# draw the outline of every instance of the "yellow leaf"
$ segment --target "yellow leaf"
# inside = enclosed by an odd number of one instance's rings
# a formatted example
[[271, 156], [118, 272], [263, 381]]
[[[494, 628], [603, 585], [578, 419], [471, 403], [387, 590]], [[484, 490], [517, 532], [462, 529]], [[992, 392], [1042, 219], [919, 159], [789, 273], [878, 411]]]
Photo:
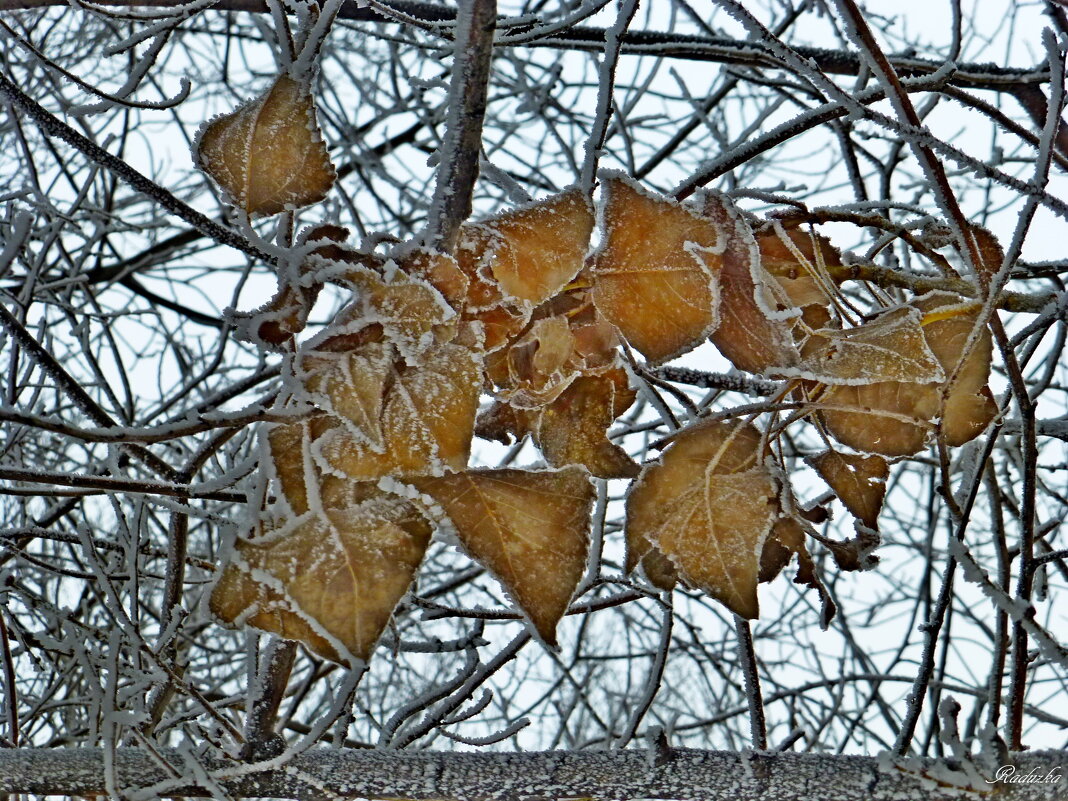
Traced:
[[210, 610], [224, 623], [249, 626], [302, 642], [309, 650], [329, 660], [348, 663], [369, 658], [398, 601], [406, 593], [429, 542], [431, 526], [410, 502], [382, 494], [347, 509], [326, 510], [323, 516], [307, 516], [252, 540], [239, 540], [230, 563], [225, 568], [210, 598]]
[[748, 424], [712, 422], [691, 427], [677, 434], [657, 464], [647, 465], [628, 493], [626, 531], [628, 550], [627, 565], [631, 568], [655, 546], [670, 560], [686, 583], [709, 594], [746, 619], [759, 616], [756, 588], [763, 544], [777, 515], [777, 484], [761, 459], [760, 432]]
[[541, 639], [550, 646], [556, 646], [556, 629], [584, 573], [589, 543], [589, 517], [596, 492], [584, 471], [576, 467], [559, 470], [534, 472], [508, 469], [471, 471], [451, 475], [413, 479], [409, 483], [433, 498], [445, 513], [465, 550], [494, 574], [530, 620]]
[[194, 148], [197, 164], [219, 184], [236, 204], [250, 214], [270, 215], [316, 203], [324, 199], [334, 183], [336, 175], [318, 126], [314, 102], [308, 88], [282, 74], [264, 94], [230, 113], [213, 119], [203, 127]]
[[622, 336], [650, 362], [663, 362], [699, 345], [718, 323], [719, 293], [716, 279], [724, 245], [722, 228], [691, 210], [665, 198], [654, 196], [622, 176], [609, 176], [604, 180], [604, 240], [592, 267], [592, 298], [599, 312], [620, 330]]

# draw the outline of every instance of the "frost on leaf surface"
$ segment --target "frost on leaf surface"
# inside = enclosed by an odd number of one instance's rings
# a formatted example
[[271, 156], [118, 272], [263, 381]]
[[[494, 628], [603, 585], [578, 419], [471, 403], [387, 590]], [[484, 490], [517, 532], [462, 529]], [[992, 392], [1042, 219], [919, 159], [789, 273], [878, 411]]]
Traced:
[[831, 294], [834, 290], [834, 282], [827, 268], [841, 265], [840, 255], [825, 237], [794, 227], [787, 227], [776, 220], [759, 227], [755, 232], [762, 267], [774, 278], [791, 304], [802, 311], [802, 318], [809, 327], [817, 329], [826, 326], [832, 320], [828, 308], [832, 301]]
[[877, 528], [877, 520], [886, 490], [885, 482], [889, 474], [889, 466], [885, 459], [878, 456], [863, 456], [828, 450], [807, 460], [833, 490], [852, 515], [872, 529]]
[[826, 384], [860, 384], [890, 381], [923, 384], [945, 380], [945, 375], [939, 362], [930, 348], [920, 323], [922, 316], [918, 308], [902, 307], [887, 312], [865, 324], [844, 330], [824, 329], [814, 332], [805, 343], [807, 355], [800, 369], [804, 373]]
[[[910, 455], [922, 449], [936, 417], [942, 418], [942, 433], [948, 446], [958, 446], [976, 437], [996, 415], [996, 405], [986, 383], [989, 373], [992, 348], [989, 331], [982, 329], [973, 347], [965, 354], [964, 347], [978, 317], [978, 308], [953, 295], [936, 291], [915, 300], [910, 304], [923, 314], [922, 328], [926, 343], [940, 366], [944, 379], [939, 383], [916, 384], [899, 381], [884, 381], [861, 386], [832, 386], [819, 400], [821, 418], [829, 431], [841, 442], [858, 450], [890, 456]], [[947, 385], [954, 373], [957, 378]]]
[[385, 450], [378, 451], [340, 425], [324, 433], [314, 444], [315, 455], [327, 472], [354, 479], [375, 479], [389, 475], [408, 476], [463, 470], [467, 465], [482, 379], [481, 355], [476, 351], [454, 342], [427, 349], [421, 365], [414, 367], [396, 359], [389, 370], [380, 423]]
[[763, 463], [760, 431], [748, 424], [715, 421], [694, 426], [676, 435], [658, 462], [645, 467], [628, 494], [626, 507], [627, 565], [630, 570], [654, 547], [672, 562], [680, 577], [689, 585], [703, 590], [746, 619], [759, 616], [756, 589], [763, 545], [777, 515], [777, 483]]
[[541, 304], [559, 292], [581, 269], [594, 224], [594, 215], [588, 198], [579, 190], [574, 189], [477, 224], [486, 234], [484, 241], [490, 244], [487, 255], [489, 271], [505, 295], [535, 305]]
[[350, 433], [369, 444], [375, 450], [381, 452], [385, 446], [382, 427], [382, 417], [386, 388], [394, 357], [393, 347], [385, 342], [371, 342], [353, 351], [338, 353], [307, 354], [301, 359], [301, 366], [306, 375], [304, 382], [307, 398], [325, 411], [342, 420]]
[[719, 276], [720, 308], [720, 322], [710, 337], [719, 351], [737, 368], [753, 373], [766, 373], [778, 368], [792, 368], [800, 358], [794, 345], [790, 328], [784, 320], [770, 317], [769, 310], [788, 307], [789, 301], [784, 297], [778, 302], [775, 297], [778, 285], [775, 280], [761, 265], [759, 248], [752, 231], [741, 213], [726, 197], [710, 193], [705, 200], [704, 213], [724, 231], [725, 244]]
[[325, 198], [337, 177], [317, 123], [314, 101], [307, 87], [285, 75], [280, 75], [263, 95], [231, 112], [213, 119], [203, 127], [195, 146], [196, 163], [219, 184], [236, 204], [250, 214], [271, 215], [319, 202]]
[[723, 231], [715, 223], [668, 199], [652, 195], [626, 179], [615, 175], [604, 177], [604, 240], [592, 267], [592, 297], [597, 308], [650, 363], [662, 362], [698, 346], [717, 325], [720, 303], [717, 279], [723, 247]]
[[224, 570], [210, 598], [211, 611], [223, 622], [244, 624], [300, 642], [316, 654], [333, 661], [367, 660], [395, 607], [411, 583], [430, 539], [431, 525], [410, 502], [380, 494], [353, 507], [326, 510], [320, 515], [309, 515], [282, 529], [269, 532], [254, 540], [239, 540], [231, 561]]
[[426, 350], [434, 345], [452, 340], [457, 332], [458, 315], [436, 289], [426, 282], [397, 271], [387, 280], [370, 271], [355, 270], [346, 275], [346, 281], [354, 290], [356, 299], [337, 315], [331, 326], [332, 331], [352, 333], [374, 325], [381, 326], [383, 333], [409, 363], [417, 364]]
[[530, 620], [541, 639], [550, 646], [556, 645], [556, 629], [584, 573], [589, 545], [588, 527], [595, 491], [585, 471], [576, 467], [561, 470], [533, 471], [506, 469], [472, 471], [444, 476], [415, 479], [408, 482], [432, 497], [446, 514], [466, 552], [489, 569]]

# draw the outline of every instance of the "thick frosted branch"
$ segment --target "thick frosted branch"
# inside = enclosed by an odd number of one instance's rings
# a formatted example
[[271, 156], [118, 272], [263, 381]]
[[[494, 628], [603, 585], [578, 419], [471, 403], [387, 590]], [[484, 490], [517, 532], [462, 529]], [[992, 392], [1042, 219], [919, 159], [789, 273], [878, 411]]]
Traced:
[[[919, 773], [941, 768], [938, 777], [944, 784], [950, 776], [935, 762], [910, 761], [899, 766], [881, 765], [876, 757], [786, 753], [764, 754], [671, 749], [653, 756], [643, 750], [608, 752], [453, 753], [327, 750], [308, 752], [288, 762], [286, 767], [254, 773], [247, 766], [225, 769], [221, 764], [205, 765], [227, 792], [239, 797], [307, 797], [328, 792], [347, 797], [400, 797], [414, 799], [538, 799], [568, 797], [675, 799], [682, 801], [753, 801], [770, 798], [783, 801], [819, 798], [823, 801], [904, 801], [961, 798], [960, 790], [948, 788]], [[94, 749], [0, 749], [0, 793], [90, 795], [104, 792], [103, 751]], [[1010, 801], [1063, 799], [1068, 791], [1068, 751], [1036, 751], [1015, 755], [1014, 778], [1033, 777], [1030, 782], [998, 782], [999, 798]], [[122, 747], [115, 752], [116, 782], [128, 791], [153, 789], [158, 795], [206, 795], [192, 780], [175, 780], [144, 750]], [[163, 750], [159, 754], [183, 776], [193, 776], [192, 768], [176, 750]]]

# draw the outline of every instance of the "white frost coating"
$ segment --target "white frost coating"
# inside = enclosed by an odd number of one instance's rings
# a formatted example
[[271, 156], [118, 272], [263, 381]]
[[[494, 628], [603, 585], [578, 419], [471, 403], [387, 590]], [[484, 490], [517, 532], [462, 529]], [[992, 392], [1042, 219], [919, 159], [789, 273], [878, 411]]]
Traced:
[[985, 572], [977, 563], [965, 544], [952, 536], [949, 540], [949, 551], [958, 561], [962, 568], [966, 580], [979, 586], [983, 593], [989, 597], [999, 609], [1007, 614], [1013, 622], [1022, 625], [1028, 634], [1036, 643], [1039, 649], [1046, 658], [1064, 668], [1068, 668], [1068, 651], [1057, 642], [1040, 626], [1034, 622], [1030, 605], [1018, 599], [1011, 598], [999, 587], [991, 581]]

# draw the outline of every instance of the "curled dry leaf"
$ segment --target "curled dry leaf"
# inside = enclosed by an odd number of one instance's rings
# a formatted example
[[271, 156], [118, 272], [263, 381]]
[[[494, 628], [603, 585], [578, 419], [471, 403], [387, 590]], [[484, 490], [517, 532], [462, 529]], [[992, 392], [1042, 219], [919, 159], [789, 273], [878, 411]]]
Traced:
[[793, 306], [802, 309], [802, 318], [810, 329], [825, 328], [832, 320], [828, 307], [831, 303], [834, 282], [826, 267], [840, 265], [840, 254], [825, 237], [793, 226], [787, 227], [776, 220], [762, 226], [755, 232], [762, 266], [775, 279]]
[[585, 471], [576, 467], [553, 471], [479, 470], [438, 477], [417, 478], [408, 482], [434, 499], [451, 523], [465, 551], [491, 571], [530, 620], [541, 639], [550, 646], [556, 646], [556, 626], [568, 606], [585, 571], [589, 542], [588, 525], [595, 493]]
[[557, 294], [581, 269], [594, 224], [594, 215], [589, 199], [577, 188], [565, 192], [473, 225], [482, 235], [478, 238], [488, 245], [486, 255], [489, 271], [505, 296], [538, 306]]
[[885, 459], [878, 456], [865, 456], [849, 454], [829, 450], [807, 459], [809, 463], [836, 493], [851, 514], [872, 529], [877, 528], [877, 520], [886, 490], [885, 482], [889, 474], [889, 466]]
[[593, 301], [600, 313], [620, 330], [622, 336], [650, 362], [659, 363], [696, 347], [717, 327], [720, 305], [717, 278], [724, 246], [723, 231], [719, 226], [686, 207], [665, 198], [652, 195], [622, 176], [610, 175], [604, 179], [604, 241], [594, 260], [591, 276]]
[[556, 399], [580, 373], [581, 366], [577, 357], [575, 337], [567, 319], [561, 315], [534, 320], [526, 332], [507, 347], [487, 359], [487, 374], [501, 388], [500, 395], [517, 408], [538, 408]]
[[325, 472], [357, 480], [376, 479], [385, 476], [411, 476], [461, 470], [467, 466], [482, 380], [481, 355], [476, 351], [456, 343], [447, 343], [428, 349], [424, 354], [422, 364], [416, 367], [395, 360], [387, 374], [380, 424], [382, 448], [376, 449], [363, 437], [354, 436], [346, 427], [339, 425], [327, 431], [314, 443], [313, 453]]
[[348, 663], [369, 658], [398, 601], [408, 589], [429, 542], [431, 525], [410, 502], [382, 494], [347, 509], [328, 509], [321, 515], [298, 518], [294, 523], [253, 540], [239, 540], [231, 561], [225, 568], [210, 598], [210, 610], [224, 623], [247, 625], [302, 642], [308, 649], [329, 660]]
[[285, 75], [280, 75], [263, 95], [232, 112], [213, 119], [202, 128], [194, 148], [195, 159], [199, 167], [214, 179], [238, 206], [250, 214], [270, 215], [316, 203], [324, 199], [337, 178], [318, 125], [314, 102], [307, 87]]
[[816, 591], [821, 601], [821, 628], [826, 629], [836, 615], [837, 607], [822, 581], [817, 568], [806, 546], [804, 527], [796, 518], [786, 516], [776, 520], [766, 541], [761, 555], [759, 581], [766, 582], [773, 580], [789, 562], [792, 555], [796, 554], [798, 559], [798, 570], [793, 582], [808, 587]]
[[719, 279], [720, 305], [720, 322], [710, 337], [719, 351], [737, 368], [753, 373], [766, 373], [796, 365], [800, 358], [793, 342], [790, 326], [785, 322], [786, 316], [769, 316], [769, 312], [784, 309], [792, 305], [773, 278], [761, 265], [759, 248], [752, 231], [739, 210], [725, 196], [711, 193], [706, 197], [704, 212], [724, 232], [725, 242]]
[[764, 542], [777, 516], [778, 484], [763, 463], [760, 431], [747, 424], [714, 421], [688, 428], [675, 436], [657, 464], [646, 466], [628, 494], [626, 507], [627, 565], [631, 570], [654, 546], [674, 564], [679, 576], [688, 584], [711, 595], [744, 618], [756, 618], [759, 613], [756, 588]]

